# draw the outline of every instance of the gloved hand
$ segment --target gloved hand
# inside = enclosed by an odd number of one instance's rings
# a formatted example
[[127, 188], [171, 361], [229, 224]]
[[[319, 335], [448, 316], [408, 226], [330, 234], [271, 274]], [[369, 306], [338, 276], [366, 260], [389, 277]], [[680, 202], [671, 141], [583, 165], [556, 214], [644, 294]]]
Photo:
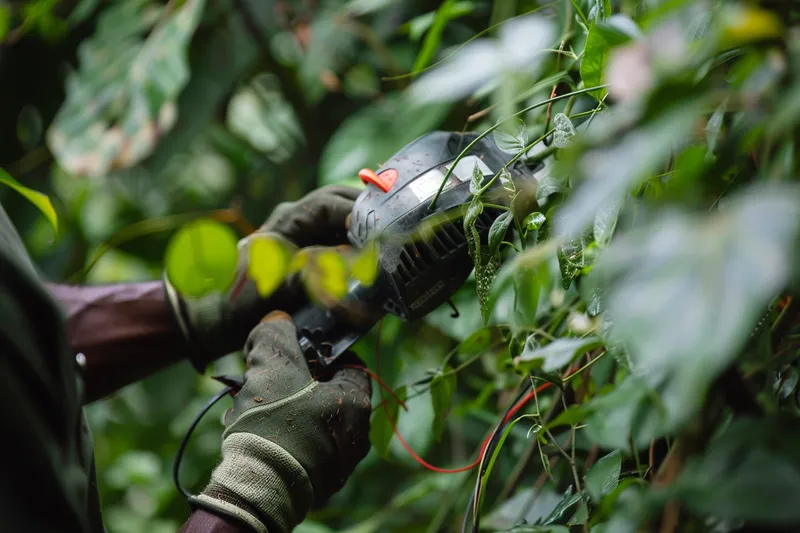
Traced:
[[239, 259], [236, 279], [226, 294], [213, 294], [197, 299], [185, 298], [177, 293], [165, 274], [163, 278], [166, 296], [178, 324], [190, 346], [190, 360], [197, 371], [203, 373], [210, 362], [242, 347], [248, 334], [268, 312], [279, 309], [292, 313], [308, 302], [298, 275], [289, 276], [280, 287], [266, 298], [259, 297], [254, 282], [248, 278], [247, 270], [249, 244], [261, 234], [285, 240], [300, 248], [316, 245], [332, 246], [346, 243], [347, 220], [360, 189], [342, 186], [326, 186], [310, 193], [298, 201], [279, 204], [264, 225], [254, 233], [239, 242]]
[[296, 339], [296, 329], [287, 314], [274, 312], [252, 331], [245, 345], [247, 368], [242, 389], [235, 395], [233, 408], [226, 413], [221, 462], [214, 471], [210, 482], [201, 494], [191, 500], [192, 505], [245, 522], [260, 533], [287, 533], [303, 520], [312, 505], [320, 506], [342, 487], [358, 463], [368, 452], [371, 384], [367, 375], [358, 369], [343, 368], [332, 374], [327, 381], [314, 381]]

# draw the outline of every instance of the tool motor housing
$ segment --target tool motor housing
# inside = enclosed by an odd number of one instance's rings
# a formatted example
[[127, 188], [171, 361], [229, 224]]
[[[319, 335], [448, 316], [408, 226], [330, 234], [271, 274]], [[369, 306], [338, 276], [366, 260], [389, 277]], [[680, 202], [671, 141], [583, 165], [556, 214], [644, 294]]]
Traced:
[[[345, 300], [373, 310], [374, 321], [357, 325], [340, 323], [331, 312], [314, 306], [299, 311], [294, 318], [298, 331], [299, 342], [307, 357], [328, 364], [332, 362], [372, 327], [383, 314], [389, 313], [408, 321], [421, 318], [444, 303], [463, 285], [473, 268], [463, 224], [463, 216], [472, 199], [470, 184], [476, 167], [481, 171], [483, 186], [504, 167], [512, 156], [499, 148], [490, 136], [477, 140], [478, 134], [434, 131], [419, 138], [407, 145], [375, 171], [364, 169], [358, 174], [367, 185], [355, 202], [351, 215], [348, 239], [357, 250], [376, 243], [378, 247], [378, 273], [375, 283], [368, 287], [353, 283]], [[532, 169], [519, 161], [507, 169], [517, 188], [536, 185], [535, 173], [542, 166]], [[489, 229], [502, 210], [494, 208], [485, 208], [475, 223], [481, 239], [486, 243]], [[486, 193], [493, 203], [507, 206], [510, 201], [499, 179]], [[431, 210], [430, 205], [455, 159], [471, 142], [476, 142], [455, 166]]]

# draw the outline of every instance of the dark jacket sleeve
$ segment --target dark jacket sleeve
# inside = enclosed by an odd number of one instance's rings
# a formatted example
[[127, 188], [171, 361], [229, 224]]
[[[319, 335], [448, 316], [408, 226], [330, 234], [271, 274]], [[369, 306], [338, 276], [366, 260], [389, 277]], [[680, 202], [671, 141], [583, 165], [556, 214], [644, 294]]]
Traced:
[[88, 511], [97, 502], [90, 450], [84, 444], [90, 440], [82, 422], [79, 380], [75, 361], [67, 342], [62, 318], [58, 308], [41, 283], [5, 214], [0, 206], [0, 426], [3, 436], [3, 472], [0, 478], [0, 514], [4, 531], [22, 531], [94, 533], [102, 530], [98, 513]]
[[254, 533], [252, 528], [244, 524], [235, 521], [229, 518], [225, 518], [202, 509], [195, 510], [179, 531], [179, 533]]

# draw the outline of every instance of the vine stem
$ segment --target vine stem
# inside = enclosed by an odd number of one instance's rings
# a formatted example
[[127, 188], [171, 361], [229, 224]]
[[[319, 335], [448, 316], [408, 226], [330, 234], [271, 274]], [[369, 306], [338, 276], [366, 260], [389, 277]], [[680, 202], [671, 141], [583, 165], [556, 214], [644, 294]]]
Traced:
[[593, 87], [587, 88], [557, 96], [534, 104], [499, 120], [496, 124], [488, 128], [467, 145], [465, 149], [455, 158], [450, 167], [443, 178], [441, 183], [428, 208], [433, 211], [435, 204], [443, 190], [446, 183], [459, 161], [467, 154], [472, 147], [495, 130], [507, 120], [521, 115], [539, 107], [547, 105], [551, 102], [601, 89], [608, 86], [604, 84]]

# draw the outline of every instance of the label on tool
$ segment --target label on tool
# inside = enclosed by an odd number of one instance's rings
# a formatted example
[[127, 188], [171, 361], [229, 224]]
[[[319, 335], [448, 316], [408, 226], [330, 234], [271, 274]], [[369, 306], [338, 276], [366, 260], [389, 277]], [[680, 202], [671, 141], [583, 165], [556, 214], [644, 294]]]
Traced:
[[[472, 155], [464, 158], [458, 163], [448, 179], [443, 189], [443, 192], [463, 182], [471, 180], [473, 171], [477, 164], [484, 176], [493, 175], [493, 173], [489, 168], [479, 157]], [[445, 174], [438, 168], [433, 168], [410, 183], [408, 187], [412, 191], [419, 201], [426, 200], [435, 194], [439, 189]], [[448, 170], [452, 164], [445, 167]]]

